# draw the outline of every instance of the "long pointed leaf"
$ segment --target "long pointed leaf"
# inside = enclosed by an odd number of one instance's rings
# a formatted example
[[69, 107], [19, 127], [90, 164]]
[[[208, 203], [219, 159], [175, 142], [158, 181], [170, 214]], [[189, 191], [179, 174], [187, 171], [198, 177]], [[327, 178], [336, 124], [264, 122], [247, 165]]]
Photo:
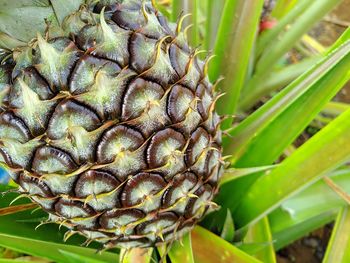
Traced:
[[[269, 218], [273, 232], [279, 232], [317, 216], [332, 210], [333, 208], [337, 209], [346, 205], [346, 201], [344, 200], [327, 185], [323, 180], [319, 180], [319, 181], [292, 197], [283, 202], [279, 208], [272, 212], [269, 216]], [[343, 190], [350, 194], [350, 173], [348, 169], [344, 170], [341, 170], [331, 173], [330, 177], [336, 184], [341, 185]]]
[[53, 7], [55, 15], [60, 24], [62, 22], [66, 16], [78, 10], [81, 4], [82, 4], [86, 1], [82, 0], [52, 0], [50, 1]]
[[[275, 37], [270, 39], [271, 41], [266, 43], [263, 47], [264, 52], [258, 62], [256, 66], [256, 75], [260, 76], [268, 72], [270, 67], [275, 64], [280, 57], [293, 47], [293, 46], [307, 31], [311, 29], [313, 25], [323, 17], [331, 10], [342, 1], [340, 0], [321, 0], [315, 1], [303, 0], [302, 3], [306, 8], [304, 12], [295, 20], [293, 25], [289, 25], [288, 29], [284, 35], [280, 36], [279, 41], [275, 41]], [[299, 4], [295, 7], [298, 8]]]
[[244, 239], [244, 242], [249, 243], [256, 244], [262, 246], [262, 249], [261, 249], [252, 255], [255, 255], [253, 256], [265, 263], [276, 263], [276, 255], [275, 257], [273, 242], [270, 227], [269, 221], [267, 217], [265, 217], [251, 227], [249, 229]]
[[[268, 175], [263, 176], [258, 179], [242, 199], [236, 211], [235, 216], [238, 226], [242, 227], [255, 222], [270, 212], [284, 201], [288, 197], [300, 191], [319, 179], [326, 173], [343, 163], [350, 158], [350, 109], [337, 118], [308, 141]], [[277, 184], [279, 188], [275, 191], [271, 191]]]
[[118, 255], [111, 253], [106, 252], [101, 255], [96, 254], [96, 250], [92, 249], [79, 247], [47, 242], [41, 241], [34, 239], [22, 238], [10, 235], [0, 233], [0, 245], [20, 252], [49, 259], [58, 262], [66, 263], [67, 261], [63, 255], [60, 251], [61, 250], [81, 256], [90, 258], [92, 262], [117, 262]]
[[244, 84], [248, 70], [254, 43], [257, 32], [261, 12], [263, 4], [263, 0], [227, 0], [224, 9], [215, 46], [215, 57], [210, 66], [209, 76], [213, 80], [217, 80], [222, 75], [226, 77], [221, 84], [221, 90], [226, 93], [218, 105], [218, 112], [225, 114], [231, 114], [235, 112], [236, 106], [239, 98], [240, 92]]
[[132, 263], [136, 262], [141, 263], [150, 263], [153, 250], [152, 248], [146, 249], [138, 248], [135, 248], [127, 250], [122, 249], [120, 253], [120, 262], [123, 263]]
[[191, 237], [193, 242], [192, 244], [194, 253], [194, 257], [195, 263], [210, 263], [214, 262], [231, 263], [255, 263], [262, 262], [258, 260], [245, 253], [219, 237], [205, 229], [198, 226], [192, 231]]
[[350, 210], [349, 205], [340, 211], [337, 218], [335, 226], [333, 230], [331, 238], [329, 242], [325, 256], [322, 263], [331, 263], [335, 262], [340, 263], [346, 263], [350, 262]]
[[194, 263], [193, 253], [192, 248], [191, 236], [190, 234], [186, 234], [180, 241], [175, 241], [171, 246], [171, 248], [169, 252], [169, 256], [171, 260], [172, 263], [184, 263], [182, 262]]
[[296, 224], [292, 224], [289, 228], [284, 229], [280, 231], [272, 232], [274, 242], [274, 246], [276, 250], [278, 250], [288, 245], [304, 236], [313, 231], [333, 221], [337, 214], [338, 208], [331, 210], [308, 219]]
[[[268, 165], [276, 161], [283, 152], [297, 137], [317, 115], [327, 103], [345, 83], [350, 77], [350, 41], [346, 43], [327, 57], [318, 65], [302, 76], [282, 91], [257, 111], [252, 114], [231, 132], [233, 139], [230, 148], [232, 152], [233, 156], [232, 160], [235, 167], [242, 167], [261, 166]], [[258, 173], [224, 184], [216, 200], [225, 208], [229, 208], [233, 211], [244, 194], [252, 184], [261, 174]], [[230, 198], [225, 197], [230, 194]]]

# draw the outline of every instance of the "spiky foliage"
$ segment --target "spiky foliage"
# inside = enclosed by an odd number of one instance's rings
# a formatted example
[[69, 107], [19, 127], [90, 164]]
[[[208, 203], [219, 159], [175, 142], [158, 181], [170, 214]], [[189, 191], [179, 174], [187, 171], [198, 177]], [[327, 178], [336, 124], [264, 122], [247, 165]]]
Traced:
[[39, 35], [26, 46], [17, 48], [0, 68], [0, 97], [1, 103], [0, 126], [0, 161], [8, 166], [13, 178], [20, 186], [20, 191], [49, 212], [49, 220], [66, 226], [70, 229], [66, 237], [74, 233], [81, 233], [91, 240], [99, 240], [109, 246], [134, 247], [139, 246], [144, 247], [175, 239], [191, 229], [207, 210], [216, 191], [221, 168], [221, 133], [218, 127], [221, 118], [213, 111], [217, 95], [207, 77], [206, 64], [198, 59], [198, 51], [190, 48], [181, 29], [181, 18], [177, 25], [171, 24], [157, 11], [150, 1], [127, 0], [102, 2], [92, 5], [83, 5], [80, 10], [67, 16], [61, 29], [49, 30], [46, 37]]

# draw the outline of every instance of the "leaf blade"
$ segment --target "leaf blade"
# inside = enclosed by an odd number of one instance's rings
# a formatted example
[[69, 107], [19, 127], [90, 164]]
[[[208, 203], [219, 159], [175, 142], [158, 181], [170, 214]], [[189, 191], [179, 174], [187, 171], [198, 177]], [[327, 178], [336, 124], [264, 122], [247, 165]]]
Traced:
[[[280, 204], [288, 197], [297, 192], [303, 189], [320, 178], [327, 172], [335, 168], [350, 158], [350, 143], [348, 139], [350, 136], [350, 110], [348, 110], [333, 121], [313, 137], [296, 151], [279, 166], [268, 175], [262, 177], [254, 183], [240, 203], [235, 213], [235, 218], [237, 218], [237, 224], [242, 227], [257, 221]], [[279, 187], [278, 191], [270, 191], [277, 184]], [[266, 196], [266, 191], [269, 191], [268, 197], [263, 199], [258, 197]]]
[[350, 262], [350, 234], [349, 236], [350, 230], [350, 210], [348, 205], [340, 210], [337, 217], [335, 226], [333, 230], [331, 238], [327, 247], [326, 253], [322, 263], [327, 263], [336, 262], [343, 263]]
[[191, 234], [193, 243], [194, 259], [196, 263], [208, 263], [217, 262], [219, 258], [221, 263], [229, 263], [233, 262], [238, 263], [255, 263], [262, 262], [245, 253], [219, 237], [205, 229], [198, 226], [197, 225]]

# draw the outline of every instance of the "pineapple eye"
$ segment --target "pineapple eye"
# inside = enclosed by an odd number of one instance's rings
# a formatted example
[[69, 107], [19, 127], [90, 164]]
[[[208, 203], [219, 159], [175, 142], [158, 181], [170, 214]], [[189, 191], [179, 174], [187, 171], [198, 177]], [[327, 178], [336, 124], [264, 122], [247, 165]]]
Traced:
[[[155, 209], [160, 206], [161, 197], [155, 197], [155, 195], [164, 189], [166, 185], [167, 185], [165, 181], [160, 175], [156, 174], [145, 173], [141, 173], [134, 176], [128, 180], [121, 194], [121, 202], [124, 207], [131, 207], [136, 206], [140, 209], [146, 212], [151, 211]], [[151, 198], [145, 198], [147, 197], [153, 197]]]
[[163, 97], [164, 93], [163, 88], [158, 84], [150, 81], [146, 81], [142, 79], [138, 78], [130, 83], [127, 91], [124, 97], [124, 102], [122, 106], [122, 119], [125, 120], [134, 119], [140, 116], [141, 114], [149, 112], [151, 107]]
[[78, 167], [74, 161], [73, 161], [69, 155], [62, 151], [53, 147], [43, 146], [36, 151], [32, 168], [36, 173], [41, 174], [51, 174], [55, 173], [62, 174], [70, 173], [77, 169]]
[[113, 162], [118, 155], [119, 154], [126, 151], [130, 151], [131, 152], [137, 150], [141, 146], [144, 141], [143, 136], [139, 132], [135, 130], [122, 125], [118, 125], [109, 130], [103, 135], [97, 148], [97, 161], [100, 163], [108, 163]]
[[150, 168], [157, 168], [166, 165], [166, 164], [170, 157], [176, 151], [182, 151], [186, 143], [184, 136], [180, 133], [172, 129], [169, 128], [159, 132], [153, 136], [150, 142], [147, 152], [147, 160]]

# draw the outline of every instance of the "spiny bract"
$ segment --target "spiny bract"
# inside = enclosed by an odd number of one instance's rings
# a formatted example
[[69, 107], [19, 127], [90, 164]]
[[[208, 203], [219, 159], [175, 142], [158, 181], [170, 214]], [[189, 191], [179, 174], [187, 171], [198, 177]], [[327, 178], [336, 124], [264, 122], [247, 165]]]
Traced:
[[102, 2], [92, 5], [83, 5], [80, 10], [66, 17], [59, 37], [38, 36], [25, 47], [18, 48], [1, 68], [0, 99], [2, 103], [0, 119], [0, 161], [8, 166], [13, 178], [20, 186], [20, 190], [49, 213], [49, 220], [62, 224], [70, 229], [67, 235], [78, 232], [91, 240], [98, 240], [107, 246], [134, 247], [146, 247], [176, 239], [189, 230], [205, 214], [218, 187], [217, 183], [222, 169], [220, 118], [213, 110], [217, 95], [206, 74], [207, 63], [198, 60], [198, 51], [190, 48], [181, 29], [181, 18], [177, 25], [171, 24], [158, 12], [150, 1], [125, 0]]

